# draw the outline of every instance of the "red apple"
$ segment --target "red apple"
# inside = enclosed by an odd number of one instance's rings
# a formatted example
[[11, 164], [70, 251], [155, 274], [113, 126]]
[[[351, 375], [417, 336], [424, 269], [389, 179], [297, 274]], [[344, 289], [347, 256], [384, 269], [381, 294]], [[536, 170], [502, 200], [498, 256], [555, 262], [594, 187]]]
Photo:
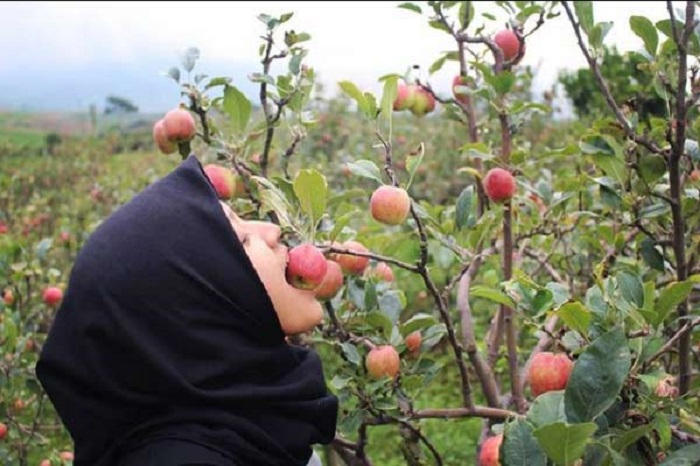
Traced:
[[312, 290], [319, 286], [323, 281], [328, 270], [328, 262], [321, 251], [312, 244], [303, 244], [293, 247], [289, 252], [286, 273], [288, 282], [297, 289]]
[[[335, 253], [331, 258], [340, 264], [343, 272], [356, 275], [361, 275], [365, 270], [369, 264], [369, 257], [351, 255], [347, 254]], [[356, 241], [346, 241], [345, 243], [335, 246], [352, 252], [363, 253], [367, 253], [369, 252], [365, 246]]]
[[460, 75], [456, 75], [453, 80], [452, 87], [453, 95], [455, 99], [463, 104], [468, 104], [469, 100], [469, 88], [467, 82], [468, 82], [466, 77]]
[[573, 361], [564, 353], [541, 352], [536, 354], [532, 360], [528, 373], [528, 378], [532, 394], [536, 397], [543, 393], [565, 389], [574, 365]]
[[171, 154], [177, 151], [177, 143], [173, 141], [169, 140], [166, 134], [164, 123], [164, 119], [160, 119], [154, 124], [153, 129], [153, 138], [159, 150], [164, 154]]
[[236, 178], [234, 174], [231, 170], [219, 165], [213, 164], [209, 164], [204, 167], [204, 171], [214, 187], [217, 194], [220, 199], [225, 200], [231, 199], [236, 191]]
[[0, 234], [4, 234], [8, 232], [9, 231], [9, 227], [7, 225], [4, 221], [0, 221]]
[[196, 124], [194, 118], [191, 113], [183, 108], [179, 107], [166, 113], [163, 119], [164, 123], [163, 124], [166, 137], [170, 142], [186, 142], [192, 140], [196, 133]]
[[389, 225], [398, 225], [404, 222], [408, 215], [411, 204], [409, 196], [405, 189], [399, 187], [388, 185], [383, 185], [376, 189], [371, 196], [370, 201], [370, 208], [372, 217], [379, 222]]
[[[504, 56], [504, 60], [508, 62], [516, 58], [520, 50], [520, 42], [514, 31], [510, 29], [505, 29], [498, 32], [494, 37], [494, 42], [502, 51]], [[525, 51], [525, 45], [523, 42], [523, 55]]]
[[321, 284], [314, 290], [316, 298], [320, 300], [327, 300], [333, 298], [343, 286], [344, 280], [342, 269], [338, 263], [332, 260], [327, 260], [327, 272]]
[[11, 306], [14, 302], [14, 297], [13, 293], [11, 289], [6, 289], [3, 294], [3, 301], [6, 306]]
[[405, 339], [406, 346], [410, 353], [417, 354], [420, 350], [421, 345], [422, 341], [422, 337], [420, 331], [416, 330], [408, 335]]
[[494, 202], [501, 203], [511, 199], [515, 192], [516, 188], [515, 179], [509, 171], [501, 168], [494, 168], [489, 170], [483, 180], [483, 187], [488, 197]]
[[383, 262], [379, 262], [374, 268], [373, 275], [379, 279], [383, 280], [387, 282], [393, 282], [394, 278], [393, 270], [391, 268], [387, 263]]
[[379, 379], [386, 377], [394, 378], [398, 374], [400, 367], [400, 361], [398, 353], [394, 347], [390, 345], [384, 345], [373, 348], [368, 354], [365, 362], [368, 372], [372, 378]]
[[413, 84], [400, 83], [397, 90], [397, 95], [393, 103], [393, 111], [403, 111], [411, 108], [414, 102], [417, 86]]
[[479, 456], [479, 462], [480, 466], [500, 466], [499, 452], [501, 444], [503, 440], [503, 435], [499, 434], [488, 438], [483, 442]]
[[1, 422], [0, 423], [0, 440], [2, 440], [6, 437], [8, 432], [8, 428], [6, 424]]
[[44, 303], [50, 306], [55, 306], [62, 300], [63, 296], [63, 291], [59, 287], [51, 286], [53, 287], [48, 287], [44, 289], [42, 296]]
[[414, 101], [410, 109], [411, 113], [417, 116], [421, 117], [425, 115], [434, 111], [436, 105], [436, 101], [433, 95], [421, 87], [417, 87], [415, 91]]
[[62, 451], [61, 453], [60, 451], [59, 457], [64, 461], [74, 461], [74, 456], [73, 452], [69, 451]]
[[45, 459], [41, 461], [39, 466], [51, 466], [51, 461], [49, 459]]
[[691, 171], [690, 176], [689, 176], [691, 181], [696, 182], [700, 181], [700, 170], [696, 169]]

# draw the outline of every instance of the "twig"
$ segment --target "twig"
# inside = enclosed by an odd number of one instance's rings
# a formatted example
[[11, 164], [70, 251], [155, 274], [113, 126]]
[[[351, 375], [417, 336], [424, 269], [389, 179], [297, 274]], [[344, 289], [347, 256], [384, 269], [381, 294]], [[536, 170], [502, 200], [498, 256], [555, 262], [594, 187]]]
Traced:
[[418, 266], [411, 265], [407, 263], [388, 256], [385, 256], [369, 252], [361, 252], [333, 246], [322, 246], [321, 249], [325, 249], [328, 253], [333, 253], [365, 257], [395, 265], [401, 268], [418, 274], [420, 271]]
[[686, 335], [690, 335], [690, 330], [699, 325], [700, 325], [700, 319], [696, 319], [695, 321], [685, 323], [680, 329], [679, 328], [676, 332], [660, 349], [647, 359], [644, 365], [649, 365], [664, 354], [672, 350], [675, 343]]

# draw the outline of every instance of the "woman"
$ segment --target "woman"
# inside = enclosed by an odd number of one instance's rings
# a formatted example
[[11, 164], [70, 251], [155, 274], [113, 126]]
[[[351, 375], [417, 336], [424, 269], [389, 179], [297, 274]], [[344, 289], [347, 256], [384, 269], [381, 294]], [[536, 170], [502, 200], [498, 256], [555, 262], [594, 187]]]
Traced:
[[276, 465], [306, 465], [311, 456], [313, 443], [328, 443], [334, 438], [338, 400], [327, 391], [320, 360], [314, 351], [286, 344], [284, 336], [310, 330], [322, 319], [322, 308], [311, 292], [295, 289], [285, 281], [286, 249], [279, 241], [280, 229], [272, 223], [244, 221], [221, 202], [198, 161], [192, 154], [171, 173], [154, 183], [110, 216], [93, 232], [76, 259], [63, 302], [59, 308], [36, 367], [37, 376], [75, 442], [75, 466]]

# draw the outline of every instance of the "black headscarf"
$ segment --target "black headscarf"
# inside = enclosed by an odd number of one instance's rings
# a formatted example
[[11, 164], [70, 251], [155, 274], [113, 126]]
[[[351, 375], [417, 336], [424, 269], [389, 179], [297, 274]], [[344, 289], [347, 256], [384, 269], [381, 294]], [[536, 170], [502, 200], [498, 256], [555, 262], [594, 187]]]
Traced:
[[74, 262], [64, 300], [58, 310], [36, 367], [38, 378], [75, 442], [75, 466], [113, 466], [118, 453], [161, 438], [175, 438], [209, 446], [240, 465], [306, 465], [314, 443], [328, 443], [333, 439], [337, 418], [337, 399], [327, 391], [319, 357], [311, 350], [288, 345], [267, 292], [223, 211], [215, 191], [195, 156], [191, 155], [169, 174], [152, 184], [107, 218], [91, 235]]

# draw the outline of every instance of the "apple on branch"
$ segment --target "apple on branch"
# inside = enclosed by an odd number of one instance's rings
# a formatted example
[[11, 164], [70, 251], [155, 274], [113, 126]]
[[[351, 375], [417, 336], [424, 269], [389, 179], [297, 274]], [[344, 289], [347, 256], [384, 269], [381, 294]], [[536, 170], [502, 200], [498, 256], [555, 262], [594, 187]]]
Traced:
[[405, 189], [396, 186], [388, 185], [383, 185], [376, 189], [373, 193], [370, 199], [370, 209], [372, 217], [376, 220], [387, 225], [398, 225], [404, 222], [408, 215], [411, 205], [410, 198]]
[[313, 245], [308, 243], [304, 243], [291, 249], [288, 254], [288, 262], [286, 272], [287, 281], [296, 288], [307, 290], [313, 290], [322, 284], [328, 270], [328, 262], [321, 251]]

